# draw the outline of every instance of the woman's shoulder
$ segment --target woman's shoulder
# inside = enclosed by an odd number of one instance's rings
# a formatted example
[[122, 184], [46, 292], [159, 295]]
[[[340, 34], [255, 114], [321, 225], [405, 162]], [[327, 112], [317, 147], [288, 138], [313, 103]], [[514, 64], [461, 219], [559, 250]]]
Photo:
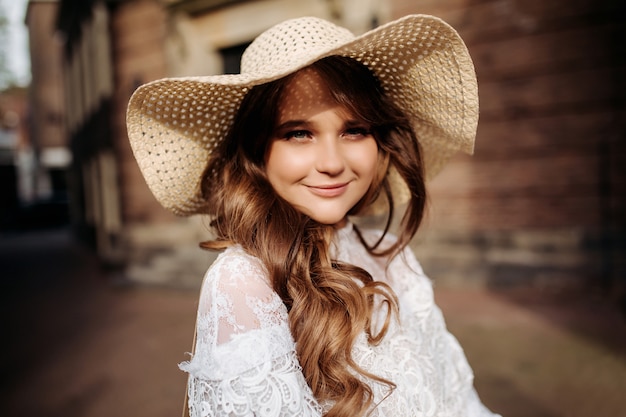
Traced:
[[220, 343], [230, 339], [231, 335], [247, 333], [262, 328], [268, 328], [286, 321], [286, 310], [281, 299], [273, 289], [266, 271], [260, 259], [249, 254], [241, 246], [232, 246], [223, 251], [208, 270], [203, 282], [198, 309], [199, 317], [205, 318], [210, 322], [217, 320], [221, 324], [208, 332], [214, 335]]
[[224, 250], [217, 258], [207, 272], [201, 291], [197, 317], [197, 337], [196, 352], [191, 361], [181, 364], [181, 368], [197, 377], [214, 380], [220, 380], [241, 375], [258, 366], [268, 365], [274, 359], [290, 354], [295, 350], [289, 327], [287, 310], [279, 296], [273, 290], [269, 282], [267, 273], [260, 259], [249, 254], [240, 246], [235, 245]]
[[233, 245], [221, 252], [213, 263], [209, 268], [204, 279], [204, 287], [216, 287], [221, 289], [236, 288], [242, 293], [253, 293], [266, 295], [272, 292], [267, 271], [260, 259], [248, 253], [239, 245]]
[[232, 271], [239, 273], [255, 275], [267, 275], [267, 272], [261, 260], [245, 251], [240, 245], [234, 245], [227, 248], [219, 254], [208, 270], [208, 274], [219, 274]]

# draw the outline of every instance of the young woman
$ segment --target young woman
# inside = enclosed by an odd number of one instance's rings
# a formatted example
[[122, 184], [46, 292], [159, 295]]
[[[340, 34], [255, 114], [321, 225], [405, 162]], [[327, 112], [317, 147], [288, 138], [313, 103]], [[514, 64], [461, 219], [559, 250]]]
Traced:
[[[388, 24], [358, 37], [322, 19], [305, 18], [284, 22], [260, 35], [243, 54], [241, 74], [161, 80], [140, 87], [130, 101], [128, 115], [129, 137], [142, 172], [155, 195], [165, 207], [180, 215], [201, 213], [209, 216], [213, 240], [201, 243], [205, 249], [223, 250], [205, 276], [198, 309], [195, 354], [179, 367], [190, 374], [188, 392], [191, 416], [493, 416], [479, 401], [472, 384], [472, 372], [457, 341], [447, 331], [441, 313], [434, 303], [431, 284], [407, 246], [419, 227], [426, 202], [425, 179], [435, 174], [454, 151], [472, 151], [478, 112], [475, 74], [467, 50], [455, 31], [437, 18], [416, 14]], [[350, 219], [357, 216], [385, 214], [387, 221], [382, 231], [360, 229]], [[405, 207], [395, 235], [389, 229], [399, 204]]]

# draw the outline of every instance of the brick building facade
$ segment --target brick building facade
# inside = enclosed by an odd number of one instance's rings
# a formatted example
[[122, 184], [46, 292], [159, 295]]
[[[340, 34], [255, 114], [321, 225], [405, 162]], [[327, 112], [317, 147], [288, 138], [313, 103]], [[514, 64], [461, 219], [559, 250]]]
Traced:
[[[413, 2], [396, 2], [393, 17], [416, 12], [430, 13], [440, 16], [457, 28], [467, 43], [477, 71], [481, 109], [475, 156], [456, 159], [432, 185], [434, 241], [442, 242], [443, 248], [435, 244], [423, 245], [423, 251], [435, 263], [452, 275], [494, 286], [525, 284], [556, 287], [586, 285], [610, 288], [616, 293], [623, 292], [626, 275], [624, 259], [625, 205], [626, 200], [624, 127], [625, 70], [622, 38], [625, 26], [624, 6], [614, 0], [568, 2], [535, 0], [513, 1], [477, 1], [440, 0]], [[450, 268], [449, 254], [459, 252], [460, 271]]]

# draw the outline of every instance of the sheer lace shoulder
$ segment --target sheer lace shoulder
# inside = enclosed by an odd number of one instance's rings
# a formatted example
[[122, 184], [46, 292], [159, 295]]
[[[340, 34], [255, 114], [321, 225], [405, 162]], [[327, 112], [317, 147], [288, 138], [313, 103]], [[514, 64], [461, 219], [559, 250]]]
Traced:
[[252, 415], [275, 416], [319, 416], [321, 412], [302, 374], [289, 328], [287, 311], [280, 298], [272, 289], [268, 282], [267, 273], [258, 259], [249, 255], [239, 247], [235, 246], [221, 254], [206, 274], [200, 296], [197, 320], [197, 337], [195, 352], [190, 361], [181, 363], [180, 368], [190, 374], [188, 388], [190, 415], [195, 416], [245, 416]]
[[212, 329], [217, 346], [237, 339], [237, 336], [254, 330], [265, 329], [287, 321], [287, 313], [281, 301], [272, 289], [268, 281], [267, 273], [259, 260], [249, 255], [238, 247], [234, 247], [221, 255], [207, 274], [200, 297], [199, 316], [210, 316], [216, 320]]

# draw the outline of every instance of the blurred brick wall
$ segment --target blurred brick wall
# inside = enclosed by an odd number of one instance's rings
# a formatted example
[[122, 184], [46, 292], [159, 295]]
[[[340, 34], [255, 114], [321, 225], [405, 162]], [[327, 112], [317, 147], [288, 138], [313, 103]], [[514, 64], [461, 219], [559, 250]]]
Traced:
[[167, 17], [166, 10], [160, 2], [152, 0], [140, 0], [138, 1], [122, 2], [111, 10], [112, 52], [115, 65], [115, 80], [113, 128], [120, 168], [122, 202], [122, 215], [126, 223], [149, 222], [169, 222], [173, 217], [161, 207], [147, 187], [132, 153], [126, 134], [125, 113], [129, 98], [139, 85], [166, 76], [166, 65], [164, 48], [167, 26]]
[[529, 284], [564, 286], [585, 284], [616, 288], [624, 284], [624, 211], [626, 196], [624, 125], [624, 60], [623, 56], [624, 6], [619, 1], [513, 0], [432, 0], [408, 1], [394, 0], [392, 12], [394, 18], [410, 13], [427, 13], [439, 16], [454, 26], [465, 40], [476, 64], [481, 108], [475, 156], [456, 158], [431, 185], [432, 204], [427, 226], [430, 235], [442, 245], [430, 249], [415, 245], [436, 271], [452, 276], [448, 255], [460, 266], [456, 272], [490, 285]]

